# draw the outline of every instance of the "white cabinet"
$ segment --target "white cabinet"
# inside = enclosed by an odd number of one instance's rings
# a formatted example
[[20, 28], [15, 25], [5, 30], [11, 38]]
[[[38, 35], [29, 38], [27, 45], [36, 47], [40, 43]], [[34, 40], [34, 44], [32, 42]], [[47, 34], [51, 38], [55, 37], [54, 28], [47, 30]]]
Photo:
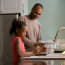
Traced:
[[[22, 13], [22, 9], [27, 9], [28, 8], [28, 4], [27, 4], [28, 3], [28, 0], [0, 0], [0, 14], [2, 14], [2, 13], [20, 13], [21, 12]], [[24, 14], [25, 12], [23, 12]], [[26, 7], [24, 8], [24, 7]], [[23, 11], [25, 11], [23, 10]], [[27, 10], [26, 11], [27, 11]]]

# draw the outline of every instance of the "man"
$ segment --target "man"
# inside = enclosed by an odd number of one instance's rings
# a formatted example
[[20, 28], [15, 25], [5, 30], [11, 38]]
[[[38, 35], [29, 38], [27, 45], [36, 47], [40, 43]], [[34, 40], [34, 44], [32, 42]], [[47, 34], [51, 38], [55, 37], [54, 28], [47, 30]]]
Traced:
[[[25, 21], [28, 27], [28, 32], [26, 33], [26, 37], [23, 39], [24, 43], [26, 46], [29, 52], [30, 49], [31, 51], [33, 47], [34, 49], [34, 44], [35, 44], [41, 40], [41, 34], [40, 27], [40, 23], [35, 19], [38, 19], [42, 13], [43, 11], [43, 6], [39, 3], [38, 3], [34, 5], [32, 9], [30, 14], [28, 15], [26, 15], [22, 17], [23, 16], [19, 17], [19, 20], [25, 19]], [[44, 62], [39, 64], [38, 62], [39, 65], [49, 65], [47, 63], [49, 62], [45, 62], [44, 60]], [[38, 64], [36, 63], [34, 64], [36, 65]], [[35, 52], [36, 54], [37, 49]], [[46, 51], [46, 49], [43, 50]], [[30, 48], [29, 49], [29, 47], [30, 47]]]
[[37, 42], [41, 40], [41, 36], [40, 27], [40, 23], [35, 19], [38, 19], [42, 13], [43, 11], [43, 6], [39, 3], [38, 3], [34, 5], [29, 15], [26, 15], [22, 17], [23, 16], [19, 17], [19, 20], [23, 20], [21, 19], [24, 18], [26, 23], [28, 27], [28, 31], [25, 38], [23, 39], [26, 46], [27, 48], [27, 46], [33, 48], [33, 45]]

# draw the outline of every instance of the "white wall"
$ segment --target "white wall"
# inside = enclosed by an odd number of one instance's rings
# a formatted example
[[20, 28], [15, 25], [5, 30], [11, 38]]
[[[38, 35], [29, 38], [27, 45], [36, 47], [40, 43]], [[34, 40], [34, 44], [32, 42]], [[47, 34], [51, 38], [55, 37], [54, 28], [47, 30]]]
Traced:
[[[28, 11], [30, 12], [32, 7], [34, 4], [39, 2], [40, 3], [44, 6], [44, 10], [43, 13], [39, 19], [39, 23], [40, 21], [42, 28], [41, 26], [42, 30], [42, 40], [53, 40], [57, 30], [59, 27], [63, 27], [64, 26], [65, 28], [65, 0], [28, 0], [29, 2], [28, 6], [29, 4], [29, 10]], [[65, 35], [65, 34], [64, 33], [64, 35]], [[65, 38], [64, 37], [64, 39], [65, 39]]]

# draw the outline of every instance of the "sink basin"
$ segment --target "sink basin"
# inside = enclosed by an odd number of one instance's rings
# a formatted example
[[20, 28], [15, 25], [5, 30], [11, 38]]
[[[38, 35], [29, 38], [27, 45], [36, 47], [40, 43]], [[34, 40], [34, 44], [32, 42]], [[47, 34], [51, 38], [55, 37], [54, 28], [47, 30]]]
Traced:
[[64, 51], [54, 51], [54, 53], [62, 53]]

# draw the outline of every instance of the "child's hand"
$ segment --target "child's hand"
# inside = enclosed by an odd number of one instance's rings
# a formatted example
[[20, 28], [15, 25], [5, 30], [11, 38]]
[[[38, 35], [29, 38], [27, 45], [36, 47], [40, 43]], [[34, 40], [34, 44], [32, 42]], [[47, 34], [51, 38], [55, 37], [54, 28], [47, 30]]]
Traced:
[[47, 48], [45, 47], [43, 47], [37, 46], [33, 51], [34, 54], [46, 53], [47, 52]]
[[35, 46], [33, 52], [35, 54], [43, 53], [47, 53], [47, 48], [45, 46], [45, 42], [44, 44], [40, 43], [38, 43], [33, 46]]
[[33, 53], [35, 54], [39, 54], [40, 52], [40, 47], [39, 46], [35, 48], [34, 47]]

